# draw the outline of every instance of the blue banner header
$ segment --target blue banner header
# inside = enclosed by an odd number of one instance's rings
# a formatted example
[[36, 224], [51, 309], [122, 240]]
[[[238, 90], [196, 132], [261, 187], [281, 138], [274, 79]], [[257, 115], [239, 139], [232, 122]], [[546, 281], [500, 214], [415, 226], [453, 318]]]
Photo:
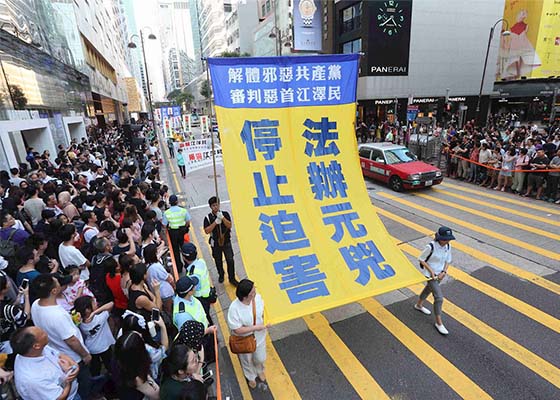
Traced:
[[217, 106], [229, 108], [277, 108], [309, 106], [338, 105], [356, 102], [356, 92], [359, 54], [338, 55], [234, 58], [208, 58], [209, 63], [215, 102]]

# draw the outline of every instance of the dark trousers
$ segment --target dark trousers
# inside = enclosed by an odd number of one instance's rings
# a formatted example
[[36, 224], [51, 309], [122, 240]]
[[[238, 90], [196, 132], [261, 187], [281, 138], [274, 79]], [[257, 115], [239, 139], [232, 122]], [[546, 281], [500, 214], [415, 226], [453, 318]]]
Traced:
[[103, 387], [107, 381], [107, 378], [104, 376], [99, 376], [95, 378], [92, 378], [89, 365], [85, 365], [82, 360], [79, 364], [80, 369], [77, 377], [78, 387], [78, 393], [81, 399], [88, 400], [94, 396], [102, 393]]
[[174, 156], [174, 146], [168, 146], [169, 151], [170, 155], [170, 159], [171, 157], [173, 160]]
[[205, 311], [209, 324], [210, 325], [214, 325], [213, 322], [213, 321], [210, 315], [210, 308], [211, 304], [209, 300], [209, 298], [201, 297], [197, 297], [198, 301], [199, 300], [203, 307]]
[[215, 261], [217, 272], [218, 270], [219, 277], [224, 278], [223, 259], [223, 255], [225, 256], [227, 265], [228, 275], [228, 279], [231, 281], [235, 279], [234, 257], [231, 242], [224, 244], [223, 248], [215, 244], [212, 248], [212, 255]]
[[183, 264], [181, 258], [181, 247], [184, 242], [184, 236], [189, 230], [185, 227], [181, 227], [177, 229], [168, 229], [171, 245], [173, 251], [173, 255], [177, 269], [177, 270], [180, 275], [183, 269]]
[[556, 196], [557, 196], [560, 179], [560, 177], [558, 176], [552, 176], [549, 174], [547, 178], [546, 197], [556, 200]]
[[91, 376], [99, 376], [101, 372], [101, 366], [102, 362], [108, 372], [109, 372], [112, 358], [112, 349], [111, 347], [104, 352], [97, 354], [92, 354], [92, 360], [90, 366]]
[[181, 176], [184, 177], [186, 176], [186, 169], [185, 165], [178, 165], [179, 169], [181, 173]]

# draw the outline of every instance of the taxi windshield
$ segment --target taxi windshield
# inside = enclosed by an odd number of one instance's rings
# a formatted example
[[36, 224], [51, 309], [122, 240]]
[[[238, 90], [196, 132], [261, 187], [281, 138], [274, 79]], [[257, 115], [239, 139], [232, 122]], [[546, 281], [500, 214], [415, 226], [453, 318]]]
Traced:
[[411, 153], [409, 149], [405, 147], [399, 148], [385, 151], [385, 156], [387, 164], [396, 164], [416, 161], [417, 157], [412, 153]]

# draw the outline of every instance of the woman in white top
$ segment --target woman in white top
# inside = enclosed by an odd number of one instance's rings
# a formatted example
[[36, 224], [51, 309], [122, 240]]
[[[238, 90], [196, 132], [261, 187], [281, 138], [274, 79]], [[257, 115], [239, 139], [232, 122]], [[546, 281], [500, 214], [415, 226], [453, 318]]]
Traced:
[[[256, 293], [256, 289], [253, 282], [247, 279], [243, 279], [239, 283], [236, 290], [236, 298], [230, 305], [227, 318], [229, 327], [232, 335], [241, 336], [248, 336], [254, 333], [256, 340], [256, 352], [247, 354], [238, 354], [239, 359], [245, 376], [248, 381], [249, 387], [253, 389], [257, 387], [257, 378], [262, 382], [260, 387], [264, 390], [267, 389], [264, 365], [266, 358], [266, 331], [270, 326], [270, 324], [264, 325], [264, 303], [260, 295]], [[253, 301], [255, 302], [256, 314], [256, 322], [253, 324]]]
[[421, 293], [417, 302], [414, 306], [415, 309], [427, 315], [431, 314], [430, 310], [423, 306], [423, 303], [430, 293], [433, 293], [434, 301], [435, 326], [440, 334], [445, 335], [449, 333], [443, 324], [441, 316], [442, 312], [443, 294], [439, 284], [447, 274], [448, 265], [452, 260], [450, 241], [455, 239], [450, 228], [443, 226], [438, 229], [435, 235], [435, 240], [428, 244], [420, 255], [418, 259], [423, 270], [424, 275], [429, 278], [424, 289]]

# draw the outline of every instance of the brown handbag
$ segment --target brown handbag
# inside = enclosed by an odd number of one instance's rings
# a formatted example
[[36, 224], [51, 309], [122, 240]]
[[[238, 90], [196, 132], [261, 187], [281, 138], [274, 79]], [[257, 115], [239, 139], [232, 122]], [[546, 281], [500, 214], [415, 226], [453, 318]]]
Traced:
[[[232, 353], [237, 354], [245, 354], [252, 353], [256, 351], [256, 339], [253, 333], [247, 336], [242, 336], [230, 335], [229, 342], [230, 349]], [[253, 326], [256, 325], [256, 306], [254, 298], [252, 302], [253, 322]]]

